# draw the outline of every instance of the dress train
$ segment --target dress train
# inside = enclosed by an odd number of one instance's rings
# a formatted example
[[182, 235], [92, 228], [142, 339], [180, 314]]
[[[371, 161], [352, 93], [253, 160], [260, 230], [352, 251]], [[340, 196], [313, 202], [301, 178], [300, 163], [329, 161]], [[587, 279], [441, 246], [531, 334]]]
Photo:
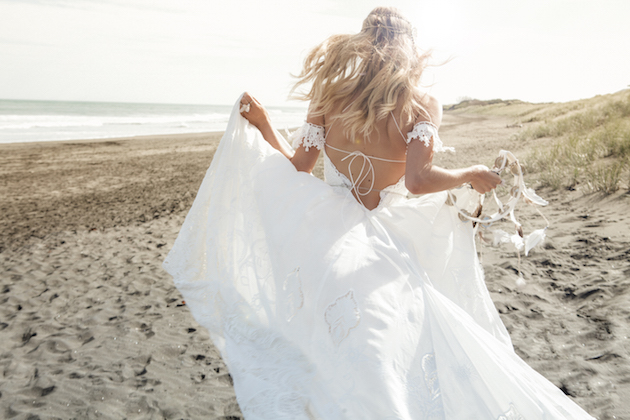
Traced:
[[540, 419], [593, 419], [515, 354], [510, 340], [487, 291], [475, 248], [471, 225], [460, 221], [454, 209], [446, 205], [446, 192], [410, 198], [398, 189], [383, 192], [380, 206], [370, 212], [357, 202], [346, 187], [332, 186], [306, 173], [298, 172], [288, 160], [266, 143], [259, 132], [239, 115], [237, 102], [222, 140], [179, 235], [164, 264], [197, 321], [208, 330], [231, 372], [239, 404], [246, 419], [491, 419], [495, 420]]

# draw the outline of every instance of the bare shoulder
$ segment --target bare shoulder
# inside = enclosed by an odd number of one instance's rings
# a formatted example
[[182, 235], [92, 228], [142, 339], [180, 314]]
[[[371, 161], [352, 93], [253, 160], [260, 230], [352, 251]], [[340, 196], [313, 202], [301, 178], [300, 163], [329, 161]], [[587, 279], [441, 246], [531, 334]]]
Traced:
[[441, 123], [442, 119], [442, 106], [440, 102], [436, 98], [429, 94], [419, 91], [417, 91], [418, 98], [417, 99], [423, 109], [419, 114], [417, 118], [416, 122], [428, 121], [439, 127]]
[[321, 126], [325, 126], [325, 117], [321, 113], [317, 112], [309, 107], [308, 116], [307, 114], [306, 122], [316, 125]]

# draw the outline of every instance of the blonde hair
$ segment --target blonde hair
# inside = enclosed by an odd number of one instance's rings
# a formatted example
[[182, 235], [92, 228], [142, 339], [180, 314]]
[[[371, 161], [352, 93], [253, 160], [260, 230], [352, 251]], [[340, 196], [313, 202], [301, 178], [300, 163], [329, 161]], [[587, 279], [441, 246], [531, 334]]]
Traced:
[[[291, 92], [293, 98], [310, 101], [310, 115], [319, 116], [341, 108], [344, 112], [333, 117], [343, 121], [344, 131], [353, 138], [358, 134], [368, 137], [377, 121], [387, 117], [401, 102], [404, 122], [409, 123], [419, 111], [424, 111], [415, 92], [429, 55], [418, 50], [414, 42], [412, 25], [397, 9], [386, 7], [377, 7], [367, 16], [359, 33], [352, 35], [334, 35], [313, 49], [305, 59], [304, 66]], [[312, 86], [307, 93], [294, 93], [302, 86], [312, 82]], [[328, 126], [335, 121], [326, 121]]]

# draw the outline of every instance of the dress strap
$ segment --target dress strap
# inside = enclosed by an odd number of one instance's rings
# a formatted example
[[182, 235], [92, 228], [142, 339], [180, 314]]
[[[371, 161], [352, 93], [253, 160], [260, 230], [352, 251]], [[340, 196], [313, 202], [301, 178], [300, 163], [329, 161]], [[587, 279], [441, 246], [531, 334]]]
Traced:
[[291, 135], [292, 144], [295, 149], [302, 144], [307, 152], [308, 152], [311, 147], [314, 147], [318, 150], [322, 150], [324, 146], [327, 135], [325, 128], [305, 121], [301, 128]]
[[407, 135], [406, 143], [408, 144], [413, 140], [419, 140], [427, 147], [432, 147], [433, 152], [456, 151], [453, 147], [445, 147], [439, 136], [437, 127], [433, 124], [427, 121], [422, 121], [415, 124], [412, 130]]
[[431, 137], [437, 137], [437, 128], [434, 124], [429, 121], [421, 121], [415, 124], [411, 131], [405, 136], [402, 131], [395, 117], [390, 110], [390, 115], [392, 116], [393, 120], [398, 131], [405, 142], [405, 143], [409, 144], [414, 138], [419, 138], [428, 148]]
[[408, 142], [405, 137], [405, 136], [400, 128], [394, 115], [392, 111], [390, 111], [390, 115], [391, 115], [394, 122], [398, 131], [405, 142], [408, 144]]
[[421, 121], [416, 123], [406, 137], [405, 136], [399, 126], [396, 119], [391, 111], [390, 112], [395, 124], [404, 141], [408, 144], [413, 140], [416, 139], [420, 140], [427, 147], [431, 147], [431, 140], [433, 140], [433, 145], [432, 147], [434, 152], [455, 151], [453, 147], [445, 147], [438, 134], [438, 129], [436, 125], [429, 121]]
[[[406, 160], [400, 160], [388, 159], [375, 156], [367, 155], [366, 156], [363, 152], [357, 151], [348, 151], [334, 147], [327, 143], [325, 143], [325, 147], [327, 147], [334, 150], [351, 155], [358, 153], [364, 156], [368, 159], [378, 160], [381, 161], [395, 163], [406, 163]], [[345, 157], [344, 159], [341, 160], [345, 160]]]

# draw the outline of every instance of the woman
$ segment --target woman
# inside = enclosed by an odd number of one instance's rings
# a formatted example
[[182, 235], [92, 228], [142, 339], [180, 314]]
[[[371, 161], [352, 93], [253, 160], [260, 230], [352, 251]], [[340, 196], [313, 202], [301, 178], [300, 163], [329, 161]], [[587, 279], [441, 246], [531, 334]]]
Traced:
[[[297, 86], [313, 83], [305, 98], [311, 101], [307, 121], [294, 137], [295, 152], [272, 127], [266, 110], [247, 93], [236, 104], [225, 135], [174, 246], [164, 263], [200, 324], [207, 328], [233, 376], [237, 398], [246, 419], [592, 419], [589, 415], [515, 355], [507, 333], [489, 297], [476, 254], [470, 223], [462, 223], [453, 208], [446, 205], [446, 190], [468, 182], [479, 192], [490, 191], [501, 179], [482, 165], [451, 171], [432, 166], [433, 152], [445, 150], [437, 134], [442, 112], [436, 100], [415, 90], [426, 59], [416, 51], [409, 22], [393, 8], [377, 8], [368, 15], [359, 34], [329, 38], [308, 56]], [[326, 183], [309, 175], [320, 152], [324, 153]], [[425, 195], [410, 199], [409, 193]]]

